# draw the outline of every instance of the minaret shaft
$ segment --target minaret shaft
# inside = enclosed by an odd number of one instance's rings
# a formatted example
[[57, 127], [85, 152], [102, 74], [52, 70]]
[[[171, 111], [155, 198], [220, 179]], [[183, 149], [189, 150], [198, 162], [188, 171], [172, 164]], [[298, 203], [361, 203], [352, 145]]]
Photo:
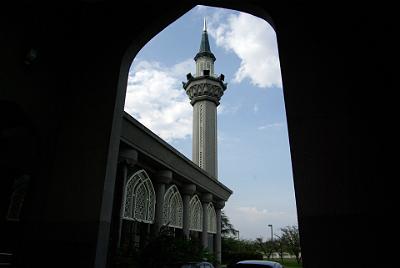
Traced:
[[215, 177], [218, 178], [217, 149], [217, 108], [214, 102], [207, 100], [197, 101], [193, 106], [193, 128], [192, 161]]

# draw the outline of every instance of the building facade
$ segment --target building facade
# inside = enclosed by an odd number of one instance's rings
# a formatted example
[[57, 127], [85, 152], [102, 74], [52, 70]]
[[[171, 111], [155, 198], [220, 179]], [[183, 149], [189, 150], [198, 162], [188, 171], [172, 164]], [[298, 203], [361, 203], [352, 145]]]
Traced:
[[114, 205], [114, 222], [113, 227], [114, 247], [123, 254], [128, 254], [137, 249], [145, 246], [150, 237], [157, 235], [162, 227], [167, 227], [177, 235], [200, 240], [203, 246], [216, 255], [218, 260], [221, 260], [221, 211], [232, 192], [232, 191], [194, 163], [188, 159], [129, 115], [125, 113], [123, 121]]
[[214, 73], [214, 65], [215, 57], [210, 49], [205, 20], [199, 52], [195, 55], [196, 67], [196, 73], [194, 77], [190, 74], [187, 75], [188, 81], [183, 86], [193, 106], [193, 161], [189, 160], [129, 115], [125, 113], [123, 121], [117, 178], [116, 206], [114, 210], [118, 212], [114, 226], [115, 247], [123, 254], [128, 254], [138, 248], [144, 247], [151, 236], [156, 236], [162, 228], [169, 228], [175, 234], [191, 239], [197, 239], [201, 241], [202, 246], [215, 254], [218, 261], [221, 261], [221, 210], [224, 206], [232, 191], [217, 180], [217, 107], [226, 87], [223, 75], [216, 77]]

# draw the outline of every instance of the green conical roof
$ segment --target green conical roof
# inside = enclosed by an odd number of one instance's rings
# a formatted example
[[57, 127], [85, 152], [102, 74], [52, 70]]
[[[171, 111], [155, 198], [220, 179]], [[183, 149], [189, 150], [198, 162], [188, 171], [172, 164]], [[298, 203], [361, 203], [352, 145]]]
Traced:
[[211, 53], [208, 37], [207, 31], [203, 31], [202, 36], [199, 52], [200, 53], [202, 52], [206, 52]]
[[204, 26], [203, 30], [202, 35], [199, 52], [196, 55], [194, 59], [195, 60], [200, 57], [203, 56], [207, 56], [211, 58], [215, 61], [216, 59], [212, 52], [211, 51], [208, 36], [206, 25], [206, 21], [204, 18]]

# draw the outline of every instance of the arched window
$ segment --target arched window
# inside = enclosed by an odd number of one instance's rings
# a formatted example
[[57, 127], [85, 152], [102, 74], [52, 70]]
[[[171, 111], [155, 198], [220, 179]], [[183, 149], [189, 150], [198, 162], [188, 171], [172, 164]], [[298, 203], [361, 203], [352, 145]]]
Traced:
[[194, 231], [198, 231], [200, 232], [202, 231], [202, 227], [203, 215], [202, 206], [198, 196], [196, 195], [194, 195], [191, 199], [189, 204], [190, 210], [190, 225], [189, 229]]
[[151, 181], [147, 173], [143, 170], [139, 170], [131, 176], [128, 180], [125, 188], [123, 216], [124, 219], [131, 220], [148, 223], [154, 223], [155, 207], [155, 192]]
[[24, 201], [28, 188], [30, 180], [30, 176], [28, 175], [22, 175], [14, 180], [13, 187], [13, 192], [11, 196], [8, 210], [6, 218], [9, 221], [19, 221]]
[[175, 185], [171, 185], [173, 186], [169, 187], [164, 196], [163, 214], [164, 224], [175, 228], [183, 228], [183, 205], [182, 198], [179, 192], [177, 187]]
[[210, 202], [208, 206], [208, 229], [208, 233], [211, 233], [216, 234], [217, 232], [216, 214], [213, 204]]

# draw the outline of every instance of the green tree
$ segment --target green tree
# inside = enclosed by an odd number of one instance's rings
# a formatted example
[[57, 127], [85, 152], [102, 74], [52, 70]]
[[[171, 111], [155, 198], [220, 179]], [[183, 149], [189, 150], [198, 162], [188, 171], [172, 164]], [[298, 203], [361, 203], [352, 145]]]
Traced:
[[190, 240], [183, 237], [175, 237], [173, 233], [167, 228], [165, 228], [160, 231], [159, 235], [151, 239], [145, 247], [138, 252], [137, 257], [138, 262], [137, 267], [148, 268], [158, 268], [163, 267], [168, 264], [187, 262], [197, 262], [206, 259], [211, 262], [215, 263], [216, 257], [201, 246], [200, 241], [194, 239]]
[[262, 254], [258, 251], [254, 241], [248, 240], [239, 240], [235, 238], [231, 237], [224, 237], [222, 240], [222, 263], [227, 265], [228, 268], [233, 267], [235, 263], [241, 260], [250, 259], [262, 259]]
[[232, 267], [238, 261], [245, 259], [262, 259], [262, 255], [258, 252], [254, 241], [248, 240], [241, 240], [237, 239], [238, 232], [230, 222], [228, 218], [223, 211], [221, 216], [222, 220], [221, 228], [222, 238], [222, 263], [227, 265], [228, 268]]
[[285, 246], [287, 252], [296, 257], [296, 260], [299, 265], [301, 261], [301, 253], [300, 240], [299, 231], [297, 227], [298, 226], [288, 226], [280, 229], [282, 233], [281, 238], [281, 239]]
[[238, 233], [238, 230], [234, 229], [234, 227], [230, 222], [229, 218], [225, 215], [224, 211], [222, 211], [221, 216], [221, 235], [224, 237], [229, 237], [233, 236], [236, 237]]
[[271, 259], [272, 253], [276, 250], [276, 246], [275, 242], [270, 240], [268, 241], [263, 242], [262, 238], [256, 238], [255, 243], [256, 246], [258, 250], [264, 254], [267, 258], [267, 259]]
[[282, 263], [283, 263], [283, 256], [286, 249], [286, 241], [283, 240], [280, 236], [276, 235], [275, 236], [279, 239], [275, 239], [274, 242], [275, 248], [277, 252], [278, 253]]

